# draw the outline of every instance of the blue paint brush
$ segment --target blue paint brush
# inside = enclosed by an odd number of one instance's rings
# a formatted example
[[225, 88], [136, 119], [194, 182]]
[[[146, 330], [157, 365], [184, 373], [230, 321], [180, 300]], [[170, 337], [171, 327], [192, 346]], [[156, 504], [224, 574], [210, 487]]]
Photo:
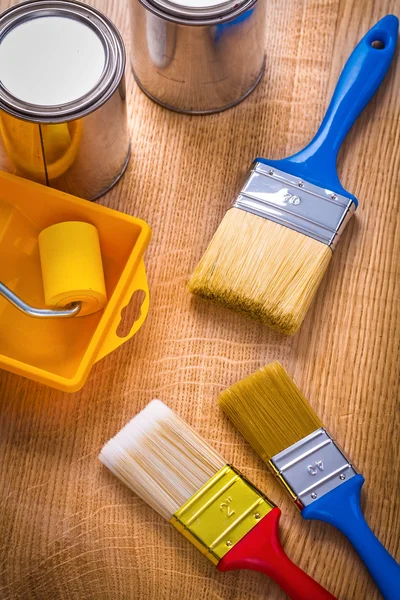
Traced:
[[279, 363], [276, 361], [232, 386], [219, 396], [218, 402], [234, 424], [271, 469], [289, 493], [305, 519], [318, 520], [331, 524], [342, 532], [352, 544], [369, 571], [385, 600], [400, 600], [400, 566], [375, 536], [364, 519], [360, 502], [361, 489], [364, 483], [364, 479], [327, 431], [301, 392]]
[[389, 14], [378, 22], [365, 36], [357, 46], [344, 67], [325, 117], [316, 135], [309, 145], [294, 156], [281, 160], [256, 159], [244, 186], [227, 213], [189, 282], [191, 292], [246, 313], [285, 334], [294, 334], [300, 327], [346, 225], [357, 207], [357, 199], [342, 187], [336, 171], [336, 162], [339, 149], [350, 128], [379, 87], [392, 61], [398, 37], [398, 18]]

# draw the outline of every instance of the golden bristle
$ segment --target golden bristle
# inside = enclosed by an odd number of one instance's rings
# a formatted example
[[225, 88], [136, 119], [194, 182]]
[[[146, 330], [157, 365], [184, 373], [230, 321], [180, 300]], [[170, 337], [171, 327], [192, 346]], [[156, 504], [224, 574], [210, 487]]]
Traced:
[[328, 246], [309, 237], [265, 219], [236, 208], [231, 208], [225, 216], [189, 282], [189, 290], [193, 293], [205, 298], [217, 301], [233, 309], [243, 312], [256, 319], [285, 334], [292, 335], [299, 329], [331, 259], [332, 252]]
[[278, 362], [274, 362], [232, 386], [220, 394], [218, 403], [234, 424], [264, 461], [268, 463], [271, 458], [321, 427], [322, 423], [301, 392], [282, 366]]

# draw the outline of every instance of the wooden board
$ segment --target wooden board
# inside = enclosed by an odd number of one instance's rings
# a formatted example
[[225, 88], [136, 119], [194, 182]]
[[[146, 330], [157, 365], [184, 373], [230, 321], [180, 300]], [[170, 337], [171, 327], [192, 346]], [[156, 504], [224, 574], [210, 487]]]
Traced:
[[[231, 600], [284, 599], [284, 594], [264, 576], [250, 573], [220, 574], [181, 536], [109, 474], [96, 458], [101, 446], [154, 397], [162, 398], [282, 507], [282, 537], [290, 557], [341, 599], [378, 600], [380, 595], [351, 547], [337, 531], [323, 524], [305, 522], [260, 461], [216, 407], [218, 392], [273, 359], [279, 359], [295, 377], [319, 415], [365, 476], [364, 506], [366, 517], [381, 540], [398, 559], [400, 519], [399, 490], [399, 406], [400, 272], [399, 167], [400, 145], [399, 106], [400, 67], [393, 65], [385, 82], [348, 137], [339, 160], [343, 184], [360, 199], [360, 209], [348, 229], [299, 335], [287, 339], [241, 316], [190, 297], [185, 284], [229, 204], [241, 176], [256, 155], [280, 158], [302, 147], [316, 130], [343, 64], [359, 39], [378, 19], [390, 12], [400, 14], [399, 0], [268, 0], [267, 72], [259, 88], [241, 106], [222, 114], [201, 118], [176, 115], [157, 106], [141, 93], [128, 72], [129, 117], [132, 136], [132, 159], [125, 178], [100, 203], [146, 219], [154, 229], [146, 260], [152, 295], [151, 313], [138, 337], [95, 366], [86, 387], [74, 396], [61, 393], [0, 371], [0, 600]], [[104, 11], [120, 26], [129, 49], [127, 6], [123, 0], [98, 0], [91, 2]], [[1, 9], [11, 2], [0, 0]]]

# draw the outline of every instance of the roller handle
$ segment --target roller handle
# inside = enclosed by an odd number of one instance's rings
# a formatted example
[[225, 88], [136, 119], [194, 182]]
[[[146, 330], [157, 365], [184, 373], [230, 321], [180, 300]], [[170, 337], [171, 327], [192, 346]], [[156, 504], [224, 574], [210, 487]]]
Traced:
[[366, 566], [385, 600], [400, 600], [400, 566], [384, 547], [371, 530], [364, 518], [361, 508], [360, 501], [361, 489], [364, 483], [364, 479], [361, 475], [357, 475], [326, 495], [302, 510], [302, 516], [306, 519], [316, 519], [331, 524], [342, 532], [352, 544]]
[[56, 307], [52, 308], [37, 308], [27, 303], [10, 289], [4, 283], [0, 282], [0, 297], [4, 297], [8, 302], [21, 312], [28, 316], [40, 319], [68, 318], [77, 316], [81, 309], [81, 302], [76, 302], [72, 303], [68, 306], [61, 308]]
[[266, 161], [270, 165], [286, 171], [296, 177], [303, 178], [318, 186], [349, 195], [342, 187], [336, 171], [336, 162], [338, 151], [347, 134], [357, 118], [378, 89], [386, 74], [393, 58], [397, 42], [399, 21], [395, 15], [387, 15], [376, 24], [364, 37], [358, 44], [348, 60], [340, 76], [331, 101], [323, 121], [317, 133], [313, 139], [303, 150], [288, 158], [278, 161]]
[[218, 565], [218, 570], [222, 572], [240, 570], [251, 570], [263, 573], [275, 581], [282, 590], [293, 600], [335, 600], [335, 597], [316, 582], [290, 560], [282, 548], [279, 536], [279, 521], [281, 513], [280, 509], [274, 508], [268, 515], [225, 555]]

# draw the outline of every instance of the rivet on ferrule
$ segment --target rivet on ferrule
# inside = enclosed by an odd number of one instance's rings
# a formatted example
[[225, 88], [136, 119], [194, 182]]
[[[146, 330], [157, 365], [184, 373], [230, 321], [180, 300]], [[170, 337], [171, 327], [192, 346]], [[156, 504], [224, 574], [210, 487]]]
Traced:
[[333, 250], [336, 246], [347, 224], [356, 208], [353, 199], [322, 188], [303, 180], [299, 180], [285, 172], [256, 161], [241, 191], [233, 203], [233, 207], [237, 208], [264, 218], [308, 236], [327, 245]]
[[291, 494], [300, 509], [311, 504], [356, 475], [357, 472], [334, 441], [324, 429], [320, 428], [272, 458], [270, 462], [276, 474], [283, 482]]
[[258, 524], [259, 520], [265, 517], [275, 506], [239, 472], [229, 465], [226, 465], [173, 515], [170, 523], [216, 565], [229, 551], [237, 543]]

